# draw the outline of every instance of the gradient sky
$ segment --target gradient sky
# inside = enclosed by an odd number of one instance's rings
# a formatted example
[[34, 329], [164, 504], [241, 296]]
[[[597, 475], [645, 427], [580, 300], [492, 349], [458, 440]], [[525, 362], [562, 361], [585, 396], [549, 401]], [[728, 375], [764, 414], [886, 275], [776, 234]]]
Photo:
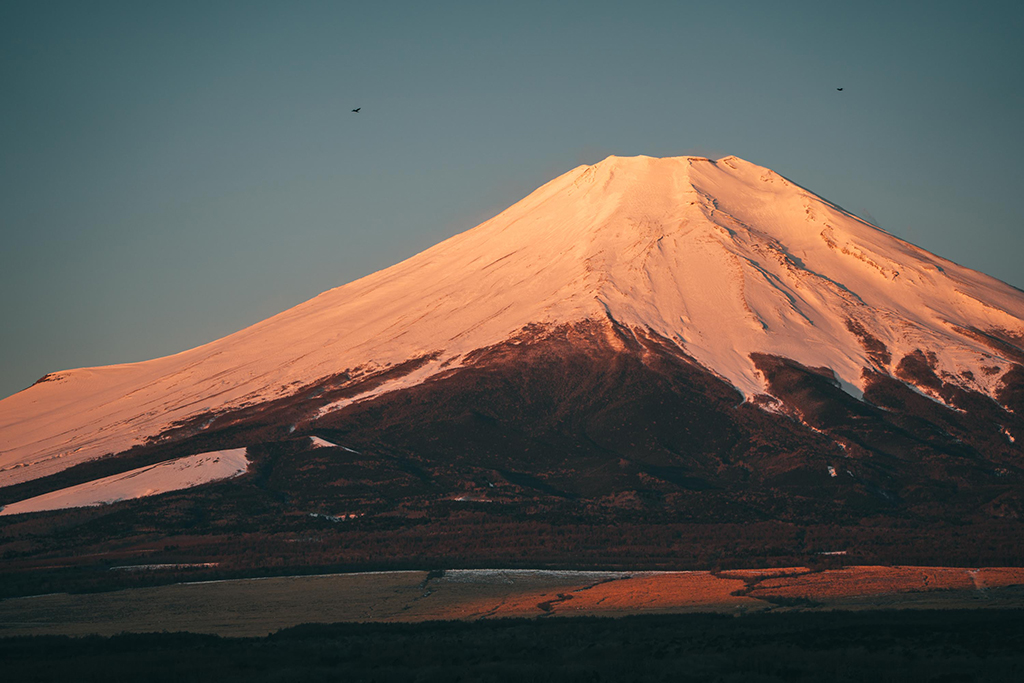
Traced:
[[401, 259], [485, 220], [560, 173], [611, 154], [738, 156], [767, 167], [928, 250], [1024, 288], [1024, 132], [1024, 2], [880, 2], [508, 2], [15, 2], [0, 3], [0, 397], [16, 392], [51, 370], [149, 359], [208, 342]]

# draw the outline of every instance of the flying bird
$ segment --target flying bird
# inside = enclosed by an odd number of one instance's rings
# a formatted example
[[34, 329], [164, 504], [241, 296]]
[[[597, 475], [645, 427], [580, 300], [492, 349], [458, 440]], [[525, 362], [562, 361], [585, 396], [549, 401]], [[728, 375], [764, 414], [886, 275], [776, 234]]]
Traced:
[[359, 113], [361, 108], [361, 107], [357, 108], [356, 108], [352, 110], [350, 110], [354, 113]]
[[838, 90], [836, 91], [843, 91], [843, 88], [841, 87], [836, 89]]

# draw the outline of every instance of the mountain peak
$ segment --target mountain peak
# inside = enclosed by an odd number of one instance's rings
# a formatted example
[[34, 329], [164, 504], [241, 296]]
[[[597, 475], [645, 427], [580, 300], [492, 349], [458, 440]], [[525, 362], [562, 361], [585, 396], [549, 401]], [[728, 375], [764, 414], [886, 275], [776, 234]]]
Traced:
[[734, 155], [729, 155], [716, 159], [700, 155], [686, 155], [662, 157], [656, 157], [642, 154], [629, 156], [610, 155], [590, 167], [613, 167], [623, 169], [645, 169], [650, 171], [673, 172], [679, 172], [694, 165], [707, 164], [714, 166], [724, 164], [733, 171], [737, 171], [742, 167], [758, 169], [762, 171], [771, 171], [765, 168]]
[[0, 403], [0, 485], [42, 475], [88, 459], [122, 451], [197, 415], [239, 408], [289, 396], [327, 377], [371, 375], [415, 361], [413, 370], [396, 375], [373, 391], [391, 391], [456, 368], [474, 351], [510, 339], [525, 327], [598, 320], [657, 334], [751, 398], [768, 390], [752, 354], [769, 354], [792, 359], [808, 367], [827, 368], [850, 394], [860, 395], [866, 370], [892, 374], [901, 358], [926, 350], [932, 371], [959, 385], [994, 396], [1013, 359], [990, 338], [1024, 338], [1024, 294], [1001, 282], [932, 255], [866, 223], [768, 169], [736, 158], [611, 156], [595, 165], [578, 167], [554, 179], [493, 218], [392, 267], [330, 291], [228, 337], [176, 355], [141, 363], [60, 373]]

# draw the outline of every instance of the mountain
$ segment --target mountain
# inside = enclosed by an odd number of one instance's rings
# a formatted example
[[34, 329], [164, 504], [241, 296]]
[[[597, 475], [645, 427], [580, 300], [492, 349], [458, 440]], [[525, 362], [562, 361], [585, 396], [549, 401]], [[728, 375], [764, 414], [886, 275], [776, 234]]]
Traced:
[[1018, 519], [1024, 512], [1021, 482], [1024, 428], [1024, 292], [896, 238], [768, 169], [732, 157], [612, 158], [564, 173], [492, 219], [390, 268], [338, 288], [230, 336], [176, 355], [140, 363], [56, 372], [0, 403], [0, 502], [13, 502], [161, 461], [246, 446], [255, 464], [249, 474], [215, 486], [253, 486], [312, 514], [390, 515], [451, 501], [550, 509], [638, 511], [674, 519], [853, 521], [883, 514], [925, 520]]

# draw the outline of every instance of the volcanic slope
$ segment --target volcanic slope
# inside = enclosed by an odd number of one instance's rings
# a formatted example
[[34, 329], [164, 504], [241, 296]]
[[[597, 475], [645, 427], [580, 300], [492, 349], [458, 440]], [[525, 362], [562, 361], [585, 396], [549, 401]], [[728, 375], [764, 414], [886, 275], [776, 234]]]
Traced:
[[[772, 171], [739, 159], [612, 157], [561, 175], [492, 219], [392, 267], [333, 290], [228, 337], [176, 355], [139, 363], [55, 372], [0, 403], [0, 488], [28, 482], [98, 458], [162, 444], [195, 441], [195, 450], [242, 446], [239, 425], [260, 425], [244, 438], [270, 440], [320, 425], [337, 429], [344, 417], [406, 389], [442, 381], [537, 340], [572, 339], [642, 359], [669, 355], [722, 383], [723, 405], [745, 401], [764, 410], [783, 413], [819, 432], [857, 421], [885, 421], [882, 412], [908, 413], [920, 428], [913, 440], [928, 442], [921, 429], [953, 444], [964, 439], [957, 430], [985, 432], [976, 449], [992, 444], [1001, 463], [1018, 451], [1024, 395], [1024, 293], [997, 280], [928, 253], [865, 222]], [[856, 447], [854, 436], [833, 440], [844, 448]], [[206, 434], [221, 434], [220, 443], [203, 443]], [[985, 472], [1011, 469], [989, 462]], [[603, 373], [599, 362], [585, 371]]]

